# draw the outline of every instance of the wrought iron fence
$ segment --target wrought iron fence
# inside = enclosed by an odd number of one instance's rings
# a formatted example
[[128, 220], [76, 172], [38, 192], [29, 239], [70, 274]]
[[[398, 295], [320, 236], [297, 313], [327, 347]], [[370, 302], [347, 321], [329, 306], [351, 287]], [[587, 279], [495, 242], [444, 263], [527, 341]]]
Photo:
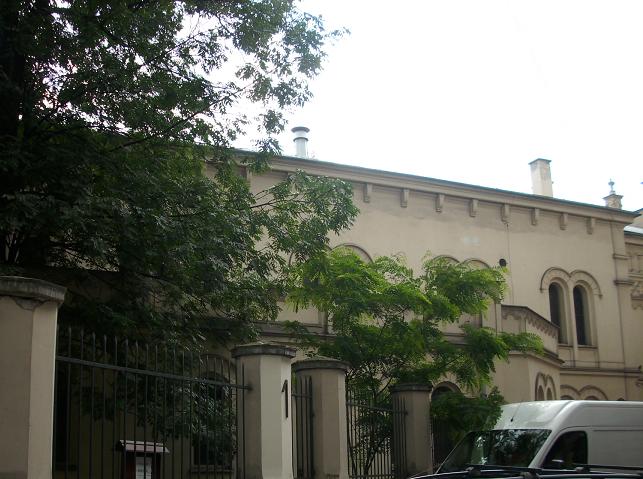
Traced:
[[312, 379], [307, 376], [301, 376], [292, 380], [292, 407], [293, 469], [295, 479], [312, 479], [314, 475], [313, 428]]
[[406, 457], [405, 431], [406, 413], [404, 401], [394, 397], [389, 397], [385, 404], [376, 405], [375, 401], [369, 396], [348, 390], [347, 395], [347, 412], [349, 477], [353, 479], [402, 479], [407, 476]]
[[238, 444], [238, 428], [242, 421], [236, 411], [243, 411], [244, 389], [244, 371], [236, 369], [233, 363], [217, 355], [191, 353], [162, 345], [143, 345], [120, 338], [110, 338], [68, 329], [59, 331], [56, 362], [54, 412], [54, 478], [75, 479], [164, 479], [189, 477], [233, 479], [237, 476], [243, 444]]

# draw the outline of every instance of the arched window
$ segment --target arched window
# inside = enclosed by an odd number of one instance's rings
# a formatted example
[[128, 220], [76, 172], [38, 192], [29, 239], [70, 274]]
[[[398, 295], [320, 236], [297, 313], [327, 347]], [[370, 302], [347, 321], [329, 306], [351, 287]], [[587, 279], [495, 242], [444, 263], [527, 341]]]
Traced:
[[543, 401], [545, 398], [544, 390], [542, 386], [539, 386], [537, 390], [536, 400], [539, 401]]
[[553, 392], [552, 390], [548, 388], [546, 394], [546, 399], [548, 400], [552, 400], [554, 399]]
[[564, 320], [563, 297], [563, 292], [561, 286], [556, 283], [551, 283], [548, 288], [549, 294], [550, 316], [551, 322], [559, 328], [558, 337], [559, 343], [567, 344], [565, 321]]
[[575, 317], [577, 341], [578, 345], [590, 345], [589, 313], [586, 289], [581, 286], [575, 286], [573, 290], [573, 296]]

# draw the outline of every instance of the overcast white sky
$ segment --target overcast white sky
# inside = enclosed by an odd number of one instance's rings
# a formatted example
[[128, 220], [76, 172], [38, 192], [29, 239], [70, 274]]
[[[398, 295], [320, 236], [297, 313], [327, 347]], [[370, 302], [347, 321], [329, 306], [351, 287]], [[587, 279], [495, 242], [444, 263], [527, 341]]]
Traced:
[[305, 0], [301, 6], [309, 12], [322, 15], [330, 27], [345, 26], [352, 32], [330, 49], [324, 72], [311, 84], [315, 98], [301, 110], [292, 113], [287, 133], [280, 140], [285, 154], [294, 154], [290, 127], [301, 124], [310, 127], [309, 152], [317, 159], [531, 193], [528, 162], [538, 157], [550, 159], [556, 197], [601, 205], [609, 190], [608, 181], [612, 178], [627, 210], [643, 208], [643, 1], [540, 0], [536, 1], [500, 0], [363, 1]]

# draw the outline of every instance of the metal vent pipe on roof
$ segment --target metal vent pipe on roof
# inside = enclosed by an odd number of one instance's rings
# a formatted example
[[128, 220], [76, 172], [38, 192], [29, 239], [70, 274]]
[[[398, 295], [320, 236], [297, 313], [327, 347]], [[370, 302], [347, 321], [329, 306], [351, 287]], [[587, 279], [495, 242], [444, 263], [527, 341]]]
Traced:
[[308, 158], [308, 153], [307, 149], [308, 137], [309, 128], [302, 126], [297, 126], [291, 129], [294, 134], [295, 152], [295, 156], [302, 158]]

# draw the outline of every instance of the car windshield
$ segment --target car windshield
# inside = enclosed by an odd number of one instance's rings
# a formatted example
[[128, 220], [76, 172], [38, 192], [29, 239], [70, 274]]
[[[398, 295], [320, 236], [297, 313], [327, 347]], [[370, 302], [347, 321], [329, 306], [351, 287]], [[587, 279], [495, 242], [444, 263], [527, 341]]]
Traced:
[[499, 430], [471, 432], [465, 436], [447, 458], [440, 468], [439, 473], [460, 471], [472, 464], [514, 466], [524, 467], [529, 466], [534, 457], [550, 433], [550, 430], [538, 429], [517, 429], [513, 430]]

